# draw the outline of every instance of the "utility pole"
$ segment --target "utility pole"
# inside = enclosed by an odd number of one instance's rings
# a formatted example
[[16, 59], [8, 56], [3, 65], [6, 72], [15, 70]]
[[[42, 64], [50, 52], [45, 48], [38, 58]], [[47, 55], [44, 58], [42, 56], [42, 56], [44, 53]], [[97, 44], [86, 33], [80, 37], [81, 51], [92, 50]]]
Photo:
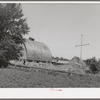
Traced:
[[81, 44], [79, 45], [74, 46], [76, 47], [80, 47], [80, 58], [82, 61], [82, 47], [88, 45], [89, 45], [89, 43], [87, 44], [83, 44], [83, 35], [81, 35]]

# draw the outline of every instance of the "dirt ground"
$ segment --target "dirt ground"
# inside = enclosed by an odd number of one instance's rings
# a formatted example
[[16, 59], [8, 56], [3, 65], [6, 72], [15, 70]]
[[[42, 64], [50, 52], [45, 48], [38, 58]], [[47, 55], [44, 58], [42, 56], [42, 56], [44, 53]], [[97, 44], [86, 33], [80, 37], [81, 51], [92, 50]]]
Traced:
[[76, 88], [92, 87], [100, 87], [100, 77], [95, 75], [87, 75], [77, 74], [73, 74], [66, 72], [65, 73], [63, 72], [52, 71], [48, 70], [44, 70], [32, 68], [22, 68], [18, 67], [14, 68], [12, 67], [8, 67], [10, 68], [4, 68], [0, 69], [0, 88], [52, 88], [50, 87], [57, 88], [71, 88], [78, 87]]

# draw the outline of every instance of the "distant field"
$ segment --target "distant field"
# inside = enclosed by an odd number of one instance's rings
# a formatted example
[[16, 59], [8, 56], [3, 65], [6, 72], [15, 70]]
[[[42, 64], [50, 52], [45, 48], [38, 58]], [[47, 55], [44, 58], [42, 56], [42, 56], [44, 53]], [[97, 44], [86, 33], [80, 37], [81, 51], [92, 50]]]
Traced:
[[87, 75], [71, 74], [70, 76], [70, 73], [63, 73], [55, 71], [45, 70], [38, 69], [32, 68], [17, 68], [19, 67], [13, 68], [14, 67], [10, 68], [6, 68], [0, 69], [0, 88], [51, 88], [49, 87], [58, 88], [56, 87], [61, 88], [78, 87], [100, 87], [100, 78], [99, 76], [91, 75]]

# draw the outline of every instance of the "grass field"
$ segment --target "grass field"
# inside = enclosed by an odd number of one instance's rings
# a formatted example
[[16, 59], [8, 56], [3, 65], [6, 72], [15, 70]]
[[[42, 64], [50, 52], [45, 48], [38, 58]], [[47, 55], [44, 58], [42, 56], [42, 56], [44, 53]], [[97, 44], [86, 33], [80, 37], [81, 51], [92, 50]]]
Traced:
[[92, 75], [87, 75], [71, 74], [70, 76], [70, 73], [64, 73], [55, 71], [45, 70], [37, 69], [33, 68], [29, 69], [31, 68], [21, 68], [15, 67], [17, 68], [10, 67], [8, 68], [4, 68], [0, 69], [0, 88], [51, 88], [49, 87], [58, 88], [56, 87], [61, 88], [65, 88], [82, 87], [80, 88], [85, 87], [100, 87], [100, 76]]

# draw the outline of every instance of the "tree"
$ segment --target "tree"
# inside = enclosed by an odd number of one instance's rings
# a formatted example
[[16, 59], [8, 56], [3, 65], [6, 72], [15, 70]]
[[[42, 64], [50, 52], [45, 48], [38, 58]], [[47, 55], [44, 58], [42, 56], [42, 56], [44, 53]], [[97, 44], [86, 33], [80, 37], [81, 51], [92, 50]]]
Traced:
[[23, 35], [28, 34], [29, 30], [29, 27], [28, 27], [26, 18], [24, 18], [24, 14], [22, 13], [22, 9], [21, 4], [12, 3], [8, 3], [6, 4], [0, 4], [0, 67], [3, 66], [7, 66], [10, 60], [11, 60], [19, 59], [20, 56], [22, 56], [21, 50], [23, 49], [20, 44], [22, 44], [25, 42], [25, 38], [24, 40]]

